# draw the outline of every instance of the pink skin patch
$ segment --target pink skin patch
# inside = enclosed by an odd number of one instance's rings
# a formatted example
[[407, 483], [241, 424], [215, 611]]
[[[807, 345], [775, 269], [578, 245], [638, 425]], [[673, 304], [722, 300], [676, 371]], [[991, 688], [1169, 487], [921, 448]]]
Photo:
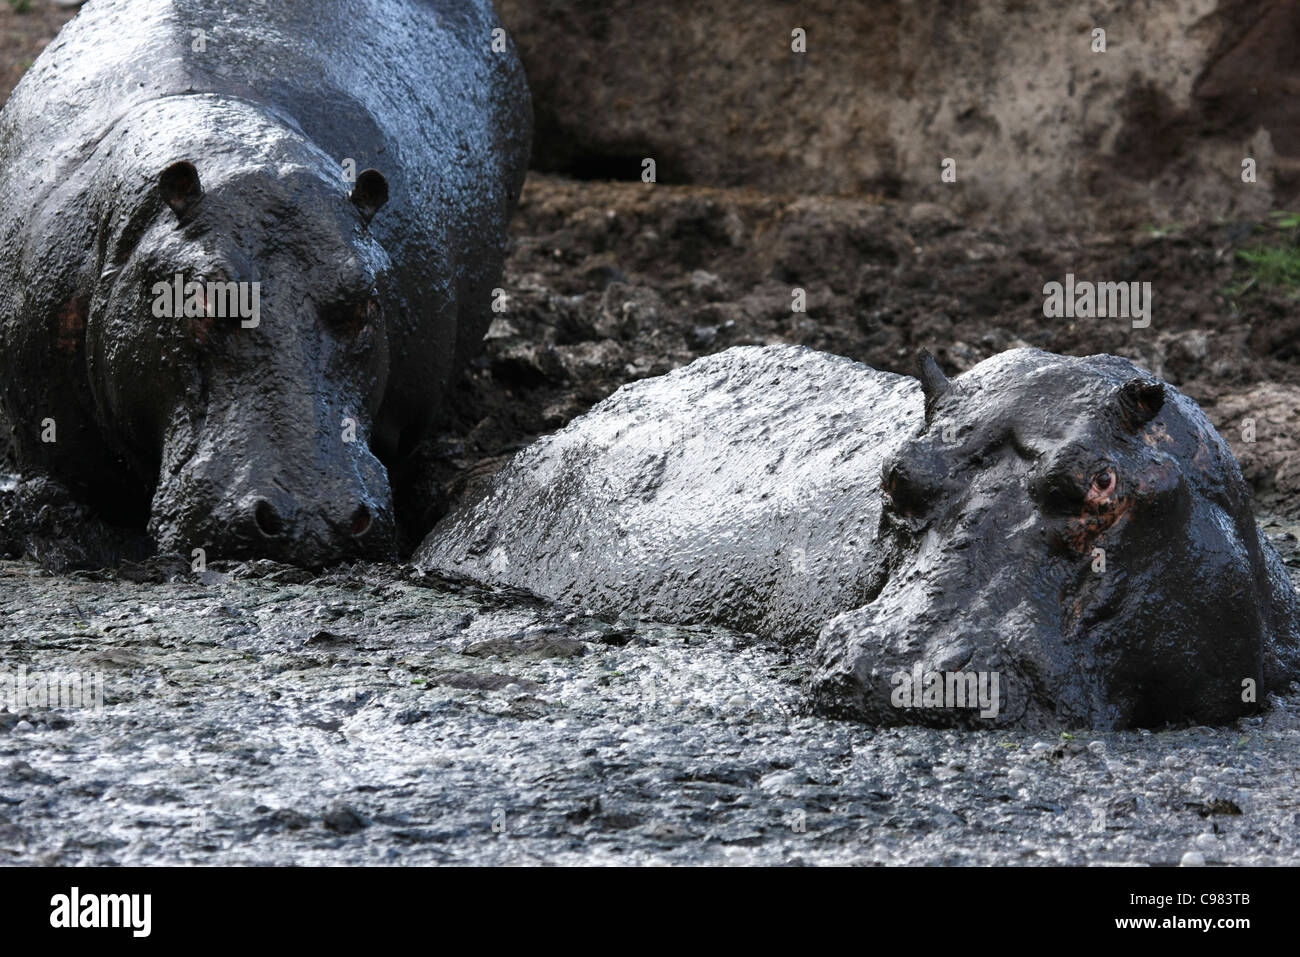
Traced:
[[1114, 469], [1109, 467], [1094, 476], [1084, 499], [1082, 514], [1069, 520], [1067, 537], [1071, 546], [1077, 553], [1083, 554], [1090, 551], [1093, 543], [1100, 534], [1110, 528], [1126, 514], [1132, 502], [1131, 498], [1120, 498], [1118, 491], [1118, 480]]
[[58, 331], [56, 341], [57, 348], [64, 353], [75, 353], [79, 348], [86, 325], [86, 307], [84, 302], [74, 298], [64, 305], [58, 314]]
[[1098, 510], [1114, 500], [1117, 486], [1116, 474], [1113, 468], [1108, 468], [1095, 476], [1085, 497], [1085, 505]]

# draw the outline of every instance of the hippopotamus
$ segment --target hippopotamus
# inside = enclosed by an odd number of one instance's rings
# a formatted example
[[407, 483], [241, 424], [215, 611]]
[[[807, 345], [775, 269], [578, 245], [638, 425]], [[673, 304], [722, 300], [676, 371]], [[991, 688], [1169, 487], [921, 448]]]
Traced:
[[227, 559], [262, 557], [309, 566], [394, 554], [395, 515], [389, 473], [443, 417], [445, 389], [486, 333], [504, 255], [507, 223], [520, 192], [530, 149], [532, 111], [518, 57], [488, 0], [91, 0], [29, 69], [0, 114], [0, 404], [12, 430], [19, 469], [55, 479], [111, 522], [148, 529], [160, 550]]
[[628, 384], [563, 429], [526, 448], [491, 480], [481, 498], [464, 504], [435, 527], [415, 555], [422, 568], [526, 590], [596, 617], [630, 616], [682, 624], [713, 623], [786, 644], [806, 657], [808, 704], [822, 713], [881, 725], [911, 723], [959, 727], [1084, 727], [1107, 729], [1185, 722], [1222, 723], [1244, 713], [1300, 672], [1296, 593], [1279, 557], [1253, 520], [1249, 490], [1229, 449], [1195, 402], [1122, 357], [1066, 357], [1024, 347], [993, 356], [951, 380], [926, 352], [914, 377], [878, 371], [848, 359], [793, 346], [744, 346], [707, 356], [669, 374]]

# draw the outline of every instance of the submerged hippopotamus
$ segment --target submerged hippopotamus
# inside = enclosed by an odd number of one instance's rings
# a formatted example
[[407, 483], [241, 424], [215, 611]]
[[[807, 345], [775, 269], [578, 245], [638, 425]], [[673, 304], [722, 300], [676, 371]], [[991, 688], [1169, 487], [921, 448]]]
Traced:
[[680, 623], [713, 622], [811, 648], [810, 699], [824, 712], [882, 723], [1033, 727], [1081, 725], [1102, 729], [1177, 721], [1221, 722], [1254, 708], [1258, 696], [1297, 675], [1297, 601], [1282, 562], [1254, 523], [1247, 486], [1225, 443], [1193, 401], [1117, 356], [1071, 358], [1023, 348], [992, 357], [950, 382], [927, 354], [917, 380], [795, 346], [733, 348], [666, 375], [625, 386], [580, 419], [522, 452], [494, 479], [483, 499], [447, 516], [416, 553], [421, 566], [522, 588], [601, 616], [625, 613]]
[[54, 477], [119, 524], [146, 523], [163, 551], [205, 549], [208, 559], [261, 556], [308, 565], [391, 553], [395, 521], [387, 470], [437, 421], [442, 391], [485, 333], [503, 257], [507, 222], [519, 194], [530, 148], [531, 106], [520, 64], [488, 0], [92, 0], [31, 67], [0, 114], [0, 403], [14, 433], [19, 467]]

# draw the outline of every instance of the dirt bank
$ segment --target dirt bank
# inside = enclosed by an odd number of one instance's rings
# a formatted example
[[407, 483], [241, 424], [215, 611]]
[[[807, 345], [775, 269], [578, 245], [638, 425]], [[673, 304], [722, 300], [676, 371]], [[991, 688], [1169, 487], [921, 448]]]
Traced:
[[[538, 106], [538, 168], [574, 176], [639, 179], [643, 158], [656, 159], [660, 181], [940, 202], [966, 219], [1043, 225], [1066, 231], [1254, 215], [1293, 201], [1300, 182], [1300, 149], [1293, 92], [1300, 73], [1294, 53], [1300, 10], [1284, 0], [1188, 0], [1140, 4], [1115, 0], [1083, 6], [1064, 0], [995, 0], [956, 4], [940, 0], [840, 3], [835, 0], [709, 0], [686, 5], [670, 0], [500, 0], [503, 19], [517, 38]], [[1256, 161], [1256, 183], [1241, 181], [1243, 158]], [[955, 183], [940, 179], [943, 159], [954, 160]]]

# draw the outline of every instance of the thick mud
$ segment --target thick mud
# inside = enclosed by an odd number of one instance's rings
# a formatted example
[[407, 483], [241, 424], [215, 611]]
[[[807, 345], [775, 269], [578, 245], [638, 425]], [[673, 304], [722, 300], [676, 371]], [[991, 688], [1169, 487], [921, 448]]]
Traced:
[[128, 566], [115, 575], [47, 576], [28, 563], [0, 563], [0, 661], [27, 663], [30, 677], [58, 670], [103, 675], [104, 708], [0, 713], [0, 862], [33, 864], [626, 863], [829, 863], [1070, 864], [1300, 863], [1300, 812], [1295, 797], [1300, 695], [1228, 728], [1090, 734], [960, 733], [913, 728], [881, 730], [801, 714], [800, 663], [778, 650], [717, 629], [679, 629], [565, 618], [526, 597], [421, 579], [408, 568], [366, 565], [318, 577], [284, 566], [257, 563], [166, 582], [167, 562]]

